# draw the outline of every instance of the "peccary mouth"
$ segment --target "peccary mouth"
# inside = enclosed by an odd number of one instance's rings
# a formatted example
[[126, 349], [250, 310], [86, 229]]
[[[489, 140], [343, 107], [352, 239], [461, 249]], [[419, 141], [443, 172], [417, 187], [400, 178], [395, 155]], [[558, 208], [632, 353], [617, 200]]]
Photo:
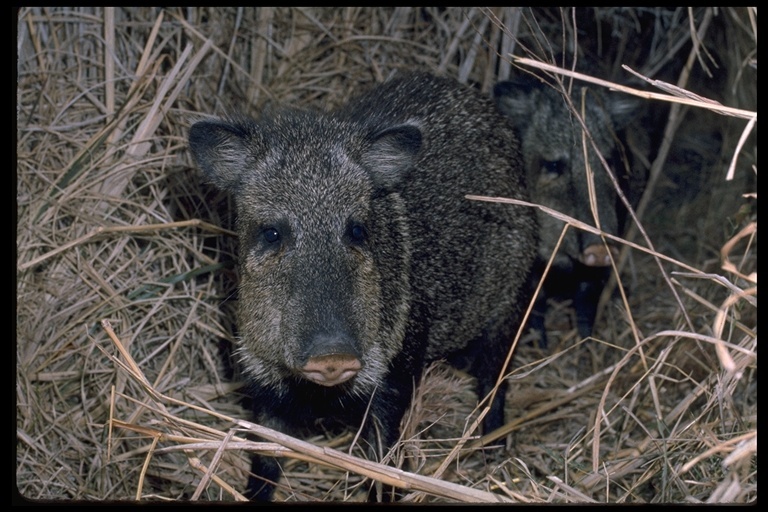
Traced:
[[317, 384], [330, 387], [340, 384], [349, 380], [358, 374], [358, 372], [362, 369], [362, 365], [358, 358], [349, 354], [330, 354], [310, 358], [306, 365], [301, 370], [301, 374], [307, 379]]

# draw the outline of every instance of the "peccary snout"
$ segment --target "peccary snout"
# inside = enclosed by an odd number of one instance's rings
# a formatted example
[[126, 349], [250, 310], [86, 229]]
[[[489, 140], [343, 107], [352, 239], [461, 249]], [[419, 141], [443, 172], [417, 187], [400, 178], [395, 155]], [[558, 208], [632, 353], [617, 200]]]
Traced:
[[618, 256], [618, 249], [613, 246], [607, 246], [601, 243], [600, 243], [588, 246], [583, 252], [581, 257], [581, 261], [584, 265], [592, 267], [606, 267], [610, 265], [611, 255], [615, 258]]
[[347, 354], [332, 354], [311, 358], [302, 369], [302, 375], [310, 381], [326, 386], [334, 386], [343, 383], [357, 375], [362, 366], [361, 362], [354, 356]]
[[353, 345], [344, 335], [338, 336], [319, 335], [314, 338], [309, 351], [307, 363], [301, 368], [302, 376], [315, 383], [325, 386], [334, 386], [345, 382], [356, 376], [363, 366]]

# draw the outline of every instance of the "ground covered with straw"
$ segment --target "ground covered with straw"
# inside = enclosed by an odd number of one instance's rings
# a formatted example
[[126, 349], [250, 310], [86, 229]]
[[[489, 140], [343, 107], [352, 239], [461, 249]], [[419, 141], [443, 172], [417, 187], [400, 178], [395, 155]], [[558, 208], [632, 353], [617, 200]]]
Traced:
[[[16, 224], [16, 500], [242, 500], [252, 450], [280, 454], [284, 473], [276, 501], [363, 500], [374, 480], [403, 487], [403, 500], [541, 503], [743, 503], [757, 500], [756, 291], [756, 86], [757, 8], [541, 8], [32, 8], [18, 9]], [[543, 73], [555, 54], [576, 49], [583, 59], [601, 63], [590, 77], [627, 85], [656, 113], [644, 128], [657, 135], [646, 194], [637, 208], [639, 223], [626, 235], [623, 263], [602, 303], [593, 339], [578, 339], [569, 302], [551, 302], [546, 321], [551, 346], [544, 351], [522, 339], [514, 351], [504, 429], [480, 441], [472, 425], [478, 413], [470, 376], [439, 364], [429, 368], [404, 421], [402, 439], [385, 465], [365, 460], [352, 431], [332, 431], [306, 439], [293, 439], [251, 423], [241, 371], [232, 357], [237, 251], [230, 198], [201, 182], [184, 144], [189, 126], [202, 115], [238, 110], [254, 114], [270, 103], [330, 108], [401, 69], [419, 68], [449, 75], [488, 93], [495, 82], [521, 72]]]

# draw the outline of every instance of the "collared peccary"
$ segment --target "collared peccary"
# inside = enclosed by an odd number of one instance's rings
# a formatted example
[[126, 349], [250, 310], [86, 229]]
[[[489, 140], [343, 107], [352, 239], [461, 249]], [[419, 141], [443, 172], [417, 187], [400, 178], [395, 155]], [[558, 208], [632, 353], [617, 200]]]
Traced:
[[[567, 104], [564, 96], [552, 85], [528, 77], [497, 83], [493, 91], [498, 108], [510, 118], [518, 133], [531, 196], [533, 201], [595, 226], [589, 198], [586, 162], [594, 173], [594, 190], [601, 230], [616, 235], [622, 234], [626, 216], [626, 209], [600, 159], [587, 138], [588, 156], [585, 161], [582, 126]], [[610, 262], [608, 250], [599, 236], [571, 227], [564, 238], [533, 310], [529, 325], [540, 337], [540, 346], [547, 347], [544, 317], [547, 297], [573, 298], [578, 334], [583, 338], [591, 336], [600, 295], [610, 274]], [[648, 170], [633, 160], [625, 145], [625, 130], [641, 111], [641, 103], [632, 98], [618, 93], [608, 93], [602, 88], [585, 88], [585, 124], [600, 153], [611, 167], [624, 193], [633, 205], [640, 199]], [[539, 211], [540, 240], [538, 253], [537, 274], [542, 273], [556, 246], [565, 223], [544, 212]], [[573, 106], [581, 113], [582, 87], [575, 83], [571, 95]]]
[[[334, 112], [274, 109], [256, 120], [239, 117], [198, 122], [190, 128], [189, 144], [194, 160], [212, 183], [234, 194], [240, 245], [239, 325], [238, 354], [251, 379], [256, 418], [261, 424], [293, 435], [320, 418], [332, 417], [356, 428], [362, 424], [363, 440], [388, 448], [396, 442], [402, 418], [426, 363], [440, 358], [464, 367], [477, 378], [478, 395], [483, 399], [495, 384], [531, 296], [529, 278], [536, 251], [536, 216], [531, 208], [467, 200], [466, 193], [528, 199], [518, 144], [511, 126], [488, 98], [451, 80], [419, 72], [390, 80]], [[256, 456], [248, 491], [254, 500], [270, 499], [280, 472], [276, 459]], [[484, 421], [485, 430], [502, 425], [505, 385], [501, 386]]]

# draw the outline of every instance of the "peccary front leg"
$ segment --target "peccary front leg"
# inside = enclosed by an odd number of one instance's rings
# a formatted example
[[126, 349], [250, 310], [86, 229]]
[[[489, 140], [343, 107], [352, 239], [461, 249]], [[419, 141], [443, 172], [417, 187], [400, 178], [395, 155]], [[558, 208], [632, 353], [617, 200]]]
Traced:
[[[400, 432], [399, 427], [407, 406], [407, 401], [405, 407], [400, 406], [403, 396], [412, 396], [414, 386], [403, 382], [397, 391], [391, 387], [378, 398], [374, 397], [374, 403], [372, 407], [372, 418], [367, 419], [364, 430], [364, 437], [368, 444], [368, 452], [370, 460], [382, 461], [392, 447], [398, 442]], [[402, 496], [401, 491], [395, 487], [376, 482], [372, 482], [367, 501], [376, 502], [391, 502], [399, 500]], [[387, 398], [383, 395], [388, 395], [399, 400], [394, 402], [386, 403]]]
[[546, 278], [545, 283], [535, 301], [528, 323], [527, 328], [535, 332], [539, 337], [539, 347], [545, 349], [548, 345], [548, 339], [545, 327], [545, 317], [548, 307], [547, 302], [548, 298], [561, 299], [571, 299], [575, 315], [577, 333], [582, 340], [592, 335], [600, 297], [611, 271], [610, 267], [602, 266], [588, 266], [574, 260], [572, 268], [551, 268]]
[[528, 324], [528, 329], [534, 332], [538, 337], [538, 347], [545, 350], [548, 346], [548, 341], [545, 326], [545, 318], [547, 307], [547, 297], [543, 289], [537, 296], [530, 314]]
[[[370, 409], [370, 416], [364, 424], [364, 438], [369, 442], [369, 455], [372, 460], [382, 461], [392, 447], [400, 440], [400, 425], [404, 416], [410, 405], [414, 390], [420, 379], [420, 369], [423, 365], [425, 343], [414, 343], [418, 349], [405, 350], [395, 357], [390, 367], [390, 371], [383, 383], [374, 393]], [[402, 492], [397, 488], [375, 482], [370, 489], [368, 500], [374, 502], [378, 501], [387, 502], [398, 501], [402, 496]]]
[[593, 279], [580, 281], [577, 285], [577, 289], [573, 299], [573, 303], [576, 319], [578, 336], [582, 339], [592, 336], [600, 295], [604, 287], [604, 282], [598, 275]]
[[279, 464], [276, 458], [268, 456], [264, 456], [256, 454], [252, 458], [251, 474], [249, 478], [245, 495], [250, 501], [266, 502], [271, 501], [275, 488], [275, 483], [280, 479], [280, 469]]
[[[548, 276], [535, 299], [525, 329], [534, 333], [538, 338], [538, 346], [542, 349], [546, 349], [548, 345], [547, 333], [545, 327], [545, 319], [547, 308], [548, 291], [551, 287], [552, 277]], [[528, 285], [533, 295], [541, 280], [546, 266], [543, 261], [537, 260], [535, 264], [529, 280]], [[557, 272], [553, 268], [551, 272]]]
[[[291, 414], [287, 421], [276, 411], [280, 409], [290, 411], [292, 405], [283, 403], [281, 408], [281, 401], [276, 393], [269, 388], [258, 386], [251, 388], [255, 420], [262, 426], [293, 436], [298, 435], [297, 424], [294, 420], [300, 418], [302, 411], [297, 409], [296, 414]], [[267, 502], [272, 500], [276, 485], [280, 480], [282, 471], [278, 459], [267, 455], [253, 454], [251, 464], [251, 473], [248, 479], [246, 490], [244, 494], [249, 500], [257, 502]]]
[[618, 258], [618, 250], [614, 247], [608, 247], [603, 244], [592, 244], [583, 251], [581, 262], [575, 263], [574, 274], [576, 278], [575, 289], [573, 295], [573, 306], [575, 311], [578, 335], [583, 339], [592, 336], [600, 296], [610, 275], [611, 269], [611, 257]]

